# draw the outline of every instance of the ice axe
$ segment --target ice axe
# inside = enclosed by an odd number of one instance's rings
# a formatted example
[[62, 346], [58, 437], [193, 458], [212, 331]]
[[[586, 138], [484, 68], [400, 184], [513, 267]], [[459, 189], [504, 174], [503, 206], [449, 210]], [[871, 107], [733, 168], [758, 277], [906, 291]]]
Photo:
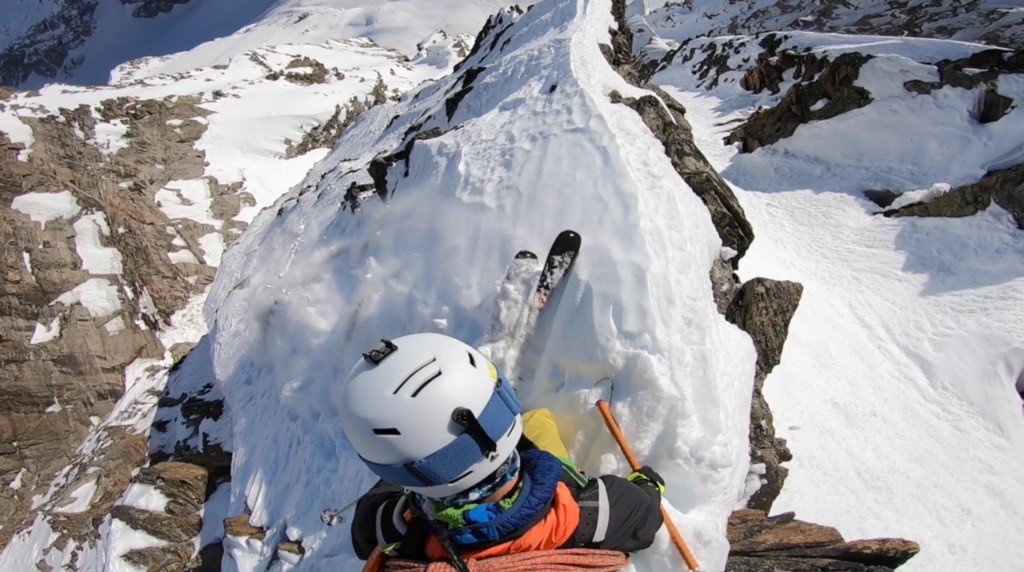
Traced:
[[[609, 402], [598, 398], [596, 405], [602, 416], [606, 425], [622, 451], [633, 471], [638, 471], [641, 466], [610, 410]], [[699, 566], [695, 558], [663, 505], [661, 509], [664, 522], [672, 540], [681, 556], [690, 570], [698, 570]], [[595, 385], [605, 382], [609, 382], [613, 390], [613, 382], [610, 377], [598, 381]]]

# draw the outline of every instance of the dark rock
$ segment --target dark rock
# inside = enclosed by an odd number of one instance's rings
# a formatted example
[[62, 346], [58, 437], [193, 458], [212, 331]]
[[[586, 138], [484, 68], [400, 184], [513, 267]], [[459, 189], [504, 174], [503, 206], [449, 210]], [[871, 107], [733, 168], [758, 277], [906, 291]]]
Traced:
[[780, 361], [784, 344], [788, 334], [788, 326], [799, 304], [803, 289], [802, 285], [792, 282], [755, 278], [745, 283], [726, 313], [726, 318], [751, 335], [758, 352], [757, 371], [762, 383], [765, 378]]
[[[780, 85], [786, 75], [801, 82], [808, 82], [825, 70], [828, 63], [827, 58], [819, 58], [811, 53], [802, 53], [790, 50], [777, 53], [773, 50], [768, 50], [759, 54], [754, 67], [747, 71], [740, 84], [743, 88], [753, 93], [759, 93], [766, 90], [774, 94], [780, 93]], [[772, 33], [769, 37], [777, 36]], [[725, 54], [727, 60], [729, 54]]]
[[66, 73], [81, 65], [82, 61], [68, 61], [68, 53], [82, 46], [96, 30], [95, 13], [99, 0], [60, 0], [57, 11], [30, 27], [24, 35], [7, 46], [0, 54], [0, 85], [19, 86], [34, 74], [44, 78], [54, 78], [62, 71]]
[[797, 309], [802, 295], [803, 287], [798, 283], [756, 278], [744, 284], [725, 312], [725, 317], [750, 335], [757, 352], [756, 372], [751, 405], [750, 434], [751, 464], [764, 464], [765, 469], [761, 478], [762, 484], [748, 502], [747, 507], [768, 511], [783, 487], [789, 470], [781, 465], [793, 458], [784, 439], [776, 439], [772, 414], [763, 394], [763, 385], [767, 376], [780, 361], [790, 322]]
[[927, 95], [936, 89], [937, 84], [918, 80], [911, 80], [904, 83], [904, 89], [909, 92]]
[[284, 541], [277, 546], [277, 550], [288, 553], [301, 556], [305, 554], [305, 549], [301, 542], [289, 541]]
[[720, 258], [716, 258], [713, 262], [710, 275], [716, 307], [720, 314], [725, 315], [729, 306], [739, 290], [740, 286], [740, 281], [730, 264]]
[[[310, 57], [303, 56], [295, 58], [289, 62], [284, 70], [272, 72], [266, 76], [268, 80], [275, 81], [282, 79], [300, 85], [311, 85], [327, 83], [329, 71], [324, 64]], [[309, 68], [308, 71], [297, 72], [292, 70], [302, 69]]]
[[864, 196], [880, 207], [885, 208], [889, 207], [896, 199], [899, 195], [893, 191], [885, 190], [864, 190]]
[[1011, 168], [990, 172], [977, 183], [957, 187], [925, 203], [917, 203], [883, 213], [888, 217], [917, 216], [940, 217], [966, 217], [988, 208], [992, 202], [1011, 213], [1019, 229], [1024, 230], [1024, 165], [1018, 165]]
[[921, 549], [916, 543], [900, 539], [879, 539], [848, 542], [833, 528], [796, 520], [792, 512], [768, 518], [764, 511], [745, 509], [734, 512], [729, 518], [727, 536], [731, 546], [726, 571], [743, 572], [811, 571], [888, 572], [907, 562]]
[[393, 153], [376, 157], [371, 161], [367, 171], [373, 181], [376, 194], [385, 202], [389, 195], [388, 180], [392, 167], [400, 162], [404, 163], [404, 172], [401, 176], [406, 178], [409, 174], [409, 158], [415, 143], [419, 141], [438, 137], [444, 132], [438, 128], [434, 128], [409, 137], [402, 149]]
[[263, 542], [266, 535], [266, 530], [253, 526], [249, 522], [249, 514], [242, 514], [225, 519], [224, 524], [225, 536], [245, 538], [253, 538]]
[[[792, 135], [800, 125], [813, 121], [828, 119], [846, 112], [866, 106], [872, 99], [868, 91], [854, 84], [861, 68], [872, 57], [853, 52], [840, 55], [824, 69], [814, 81], [794, 84], [778, 105], [772, 108], [757, 111], [726, 138], [727, 143], [741, 143], [741, 152], [751, 152], [762, 146], [771, 144]], [[824, 100], [828, 102], [822, 107], [815, 108], [816, 104]]]
[[484, 49], [492, 51], [496, 48], [498, 41], [502, 36], [518, 19], [524, 12], [520, 5], [512, 5], [497, 12], [489, 17], [477, 35], [471, 48], [465, 58], [455, 66], [453, 72], [459, 72], [463, 66]]
[[138, 5], [132, 12], [132, 17], [152, 19], [164, 13], [168, 13], [177, 5], [182, 5], [186, 4], [191, 0], [120, 0], [123, 5]]
[[142, 469], [136, 481], [141, 483], [153, 485], [169, 499], [166, 510], [168, 514], [175, 516], [185, 516], [197, 513], [201, 510], [206, 499], [206, 493], [208, 472], [204, 467], [190, 463], [176, 462], [164, 462]]
[[193, 542], [182, 542], [158, 547], [151, 547], [131, 550], [123, 556], [126, 561], [149, 572], [178, 572], [184, 569], [192, 558], [195, 548]]
[[[972, 89], [982, 86], [991, 86], [1001, 74], [1013, 74], [1024, 73], [1024, 51], [1012, 52], [994, 49], [977, 52], [968, 57], [957, 60], [942, 60], [935, 64], [940, 80], [936, 82], [926, 82], [918, 80], [912, 80], [905, 83], [904, 88], [909, 92], [929, 94], [935, 90], [948, 86], [965, 89]], [[1003, 116], [1013, 101], [1003, 102], [991, 87], [987, 91], [993, 95], [985, 95], [980, 106], [982, 110], [979, 114], [992, 118], [982, 122], [996, 121]], [[984, 109], [991, 105], [991, 110], [987, 115]], [[1000, 112], [1003, 105], [1007, 107]]]
[[448, 121], [451, 121], [461, 102], [472, 90], [472, 87], [464, 87], [445, 100], [445, 110]]
[[984, 94], [982, 98], [978, 120], [982, 124], [987, 124], [997, 121], [1006, 115], [1015, 101], [1011, 98], [1003, 96], [996, 92], [996, 90], [990, 88]]
[[184, 568], [185, 572], [220, 572], [224, 553], [223, 543], [218, 541], [204, 546], [186, 567]]
[[971, 75], [962, 71], [962, 66], [958, 66], [955, 62], [940, 62], [937, 66], [939, 73], [941, 85], [950, 86], [965, 89], [971, 89], [975, 87], [975, 83]]
[[[163, 513], [145, 510], [125, 505], [116, 505], [110, 512], [111, 517], [120, 520], [136, 530], [142, 531], [151, 536], [173, 543], [190, 543], [199, 533], [202, 527], [202, 519], [200, 515], [194, 514], [183, 516], [175, 516]], [[189, 552], [186, 562], [191, 558], [192, 552]]]
[[648, 85], [659, 97], [648, 95], [637, 99], [621, 97], [616, 91], [611, 94], [612, 102], [623, 103], [638, 113], [657, 139], [665, 146], [665, 151], [676, 170], [707, 207], [724, 245], [739, 253], [730, 261], [735, 268], [754, 238], [753, 230], [741, 206], [732, 191], [695, 144], [689, 125], [684, 116], [685, 109], [668, 94]]

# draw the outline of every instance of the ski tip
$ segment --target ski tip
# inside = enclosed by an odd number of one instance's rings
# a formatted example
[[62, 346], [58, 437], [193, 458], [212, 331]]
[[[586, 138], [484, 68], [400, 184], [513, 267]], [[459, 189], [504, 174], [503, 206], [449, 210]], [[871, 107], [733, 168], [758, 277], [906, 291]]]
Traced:
[[538, 259], [537, 255], [531, 251], [527, 250], [521, 250], [513, 257], [516, 259]]

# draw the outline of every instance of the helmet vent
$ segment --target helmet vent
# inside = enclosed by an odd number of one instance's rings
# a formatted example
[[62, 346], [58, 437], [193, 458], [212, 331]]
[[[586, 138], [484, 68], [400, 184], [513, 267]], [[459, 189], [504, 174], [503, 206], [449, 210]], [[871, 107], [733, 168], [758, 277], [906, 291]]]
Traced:
[[429, 378], [423, 383], [413, 392], [411, 396], [415, 398], [427, 385], [441, 376], [443, 374], [439, 369], [433, 376]]
[[467, 355], [468, 355], [471, 366], [475, 368], [476, 364], [475, 359], [471, 352], [467, 351]]
[[457, 482], [471, 474], [473, 472], [472, 469], [465, 472], [464, 473], [453, 480], [452, 480], [450, 484], [453, 484]]
[[436, 357], [432, 357], [430, 360], [425, 362], [414, 370], [396, 387], [392, 393], [395, 396], [409, 380], [426, 367], [431, 364], [436, 362]]
[[374, 428], [373, 430], [374, 434], [379, 435], [395, 435], [393, 436], [401, 435], [400, 431], [396, 428]]

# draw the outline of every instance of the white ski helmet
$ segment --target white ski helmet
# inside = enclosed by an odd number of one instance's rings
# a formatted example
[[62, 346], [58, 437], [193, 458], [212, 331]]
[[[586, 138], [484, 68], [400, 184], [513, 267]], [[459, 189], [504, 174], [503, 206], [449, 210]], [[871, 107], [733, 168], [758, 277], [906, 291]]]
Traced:
[[508, 382], [486, 358], [473, 348], [451, 337], [432, 333], [406, 335], [391, 341], [384, 340], [353, 367], [339, 393], [341, 424], [346, 435], [366, 465], [382, 479], [431, 498], [443, 498], [469, 490], [495, 472], [513, 453], [522, 433], [521, 406]]

